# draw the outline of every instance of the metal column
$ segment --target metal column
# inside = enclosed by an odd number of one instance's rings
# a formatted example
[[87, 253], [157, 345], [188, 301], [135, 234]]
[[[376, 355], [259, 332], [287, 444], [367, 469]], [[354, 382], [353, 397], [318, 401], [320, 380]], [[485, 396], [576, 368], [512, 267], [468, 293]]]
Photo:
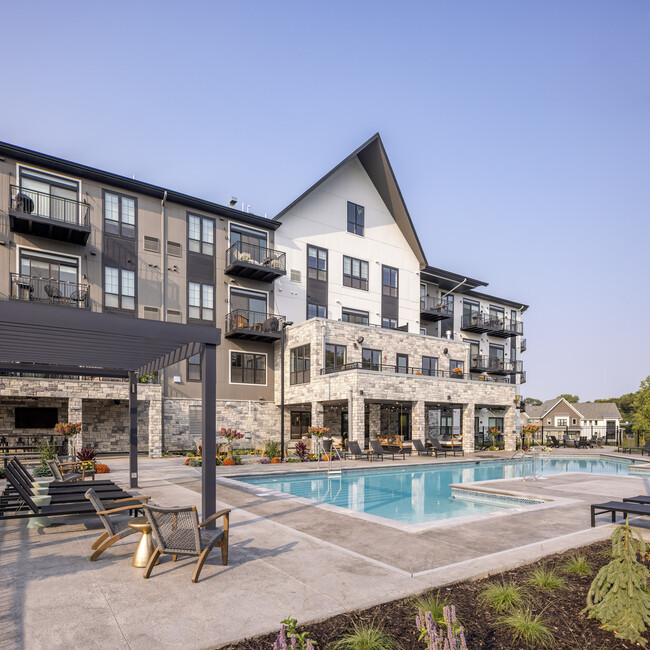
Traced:
[[[205, 344], [203, 350], [201, 366], [202, 366], [202, 449], [202, 515], [203, 521], [216, 512], [216, 345], [210, 344]], [[214, 524], [210, 527], [214, 528]]]
[[130, 445], [129, 458], [130, 488], [138, 488], [138, 470], [137, 447], [138, 440], [137, 431], [137, 389], [138, 381], [136, 373], [131, 371], [129, 374], [129, 419], [130, 425], [129, 430], [130, 434], [129, 437]]

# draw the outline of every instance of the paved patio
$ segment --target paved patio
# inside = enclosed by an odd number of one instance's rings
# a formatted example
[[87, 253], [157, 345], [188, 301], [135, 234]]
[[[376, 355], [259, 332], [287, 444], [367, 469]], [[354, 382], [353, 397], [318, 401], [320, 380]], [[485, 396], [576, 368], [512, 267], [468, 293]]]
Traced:
[[[59, 518], [56, 525], [39, 531], [26, 529], [26, 522], [0, 522], [0, 646], [10, 648], [208, 648], [278, 628], [279, 621], [290, 615], [302, 623], [420, 592], [428, 588], [505, 569], [556, 552], [605, 538], [612, 532], [606, 516], [596, 528], [590, 529], [587, 503], [650, 492], [650, 481], [644, 478], [600, 476], [574, 473], [548, 477], [535, 483], [518, 480], [490, 481], [491, 488], [561, 499], [557, 505], [532, 511], [512, 512], [490, 518], [413, 533], [356, 518], [278, 495], [261, 497], [247, 488], [217, 483], [218, 507], [232, 507], [229, 567], [221, 567], [219, 552], [212, 553], [197, 584], [190, 583], [194, 559], [184, 559], [174, 564], [165, 556], [148, 581], [129, 563], [134, 548], [133, 537], [114, 545], [95, 563], [89, 563], [90, 543], [99, 534], [96, 517]], [[200, 505], [200, 470], [183, 466], [182, 459], [141, 460], [140, 491], [163, 505]], [[127, 459], [110, 459], [111, 477], [126, 486], [128, 480]], [[301, 471], [305, 466], [290, 465], [276, 466], [246, 467], [246, 472]], [[220, 477], [241, 473], [242, 467], [217, 469]], [[346, 462], [346, 467], [369, 466], [368, 462]], [[634, 522], [650, 531], [650, 522], [640, 519]], [[411, 459], [413, 463], [437, 462], [427, 459]]]

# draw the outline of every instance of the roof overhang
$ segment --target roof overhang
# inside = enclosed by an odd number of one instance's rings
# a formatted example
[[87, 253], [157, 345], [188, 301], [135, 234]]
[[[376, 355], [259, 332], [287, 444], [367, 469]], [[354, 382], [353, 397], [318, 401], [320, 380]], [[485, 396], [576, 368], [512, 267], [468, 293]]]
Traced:
[[467, 292], [467, 294], [482, 299], [497, 302], [502, 305], [505, 305], [517, 309], [521, 310], [523, 312], [528, 309], [528, 305], [521, 303], [523, 302], [514, 301], [483, 293], [472, 290]]
[[431, 282], [438, 285], [442, 289], [446, 291], [454, 290], [457, 293], [463, 293], [480, 286], [488, 286], [486, 282], [427, 265], [420, 271], [420, 280]]

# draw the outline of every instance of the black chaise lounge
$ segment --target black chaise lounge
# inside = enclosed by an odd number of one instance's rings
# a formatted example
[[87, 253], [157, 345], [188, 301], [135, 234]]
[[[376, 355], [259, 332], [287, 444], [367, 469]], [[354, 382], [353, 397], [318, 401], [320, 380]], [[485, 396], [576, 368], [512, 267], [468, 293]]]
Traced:
[[356, 459], [365, 457], [366, 460], [372, 460], [371, 454], [363, 451], [360, 447], [359, 443], [355, 441], [348, 441], [348, 450], [345, 452], [344, 457], [346, 459], [351, 458]]
[[637, 447], [617, 447], [618, 452], [626, 453], [630, 453], [630, 454], [634, 451], [640, 451], [641, 455], [648, 453], [650, 456], [650, 439], [648, 439], [643, 446]]
[[436, 453], [436, 457], [440, 453], [444, 453], [445, 457], [448, 453], [452, 453], [455, 457], [457, 454], [464, 455], [464, 450], [461, 448], [457, 448], [452, 445], [448, 448], [443, 447], [437, 437], [431, 437], [430, 440], [432, 447]]
[[412, 440], [413, 447], [419, 456], [425, 455], [423, 456], [430, 456], [436, 452], [431, 448], [426, 448], [422, 441], [418, 440]]
[[402, 456], [402, 459], [405, 459], [406, 453], [398, 448], [391, 448], [388, 450], [383, 448], [381, 444], [378, 440], [371, 440], [370, 442], [373, 455], [378, 457], [391, 456], [392, 460], [395, 460], [395, 456]]
[[556, 436], [550, 435], [548, 437], [548, 441], [550, 442], [550, 446], [554, 448], [558, 448], [560, 447], [560, 443]]
[[591, 526], [595, 528], [595, 517], [600, 514], [607, 513], [611, 513], [611, 518], [612, 522], [616, 523], [616, 513], [619, 512], [626, 515], [650, 516], [650, 505], [645, 505], [640, 503], [632, 502], [609, 501], [604, 503], [591, 505]]
[[[55, 480], [48, 483], [49, 489], [58, 488], [85, 492], [90, 484], [91, 483], [74, 482], [65, 481], [61, 482]], [[33, 476], [19, 459], [15, 458], [10, 461], [8, 465], [14, 467], [22, 473], [27, 481], [32, 482], [36, 480]], [[103, 486], [116, 486], [113, 481], [106, 479], [96, 480], [92, 482], [92, 488], [96, 491]]]

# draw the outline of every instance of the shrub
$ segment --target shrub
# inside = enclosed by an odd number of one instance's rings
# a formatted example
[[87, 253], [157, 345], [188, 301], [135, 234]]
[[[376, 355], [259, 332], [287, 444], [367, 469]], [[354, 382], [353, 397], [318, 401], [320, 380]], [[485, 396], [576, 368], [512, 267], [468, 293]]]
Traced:
[[95, 466], [95, 469], [96, 473], [101, 474], [109, 473], [110, 469], [107, 465], [100, 463]]
[[295, 448], [295, 453], [299, 460], [302, 461], [306, 460], [308, 453], [307, 447], [305, 443], [301, 440], [296, 443]]
[[599, 571], [592, 583], [587, 596], [587, 606], [584, 611], [590, 617], [595, 618], [602, 623], [602, 628], [613, 632], [617, 638], [626, 639], [645, 647], [647, 641], [641, 636], [650, 624], [650, 591], [648, 585], [649, 572], [647, 567], [637, 559], [644, 556], [647, 547], [645, 541], [638, 531], [630, 527], [627, 518], [625, 524], [617, 528], [612, 535], [612, 560]]
[[478, 598], [481, 603], [490, 607], [500, 614], [511, 610], [514, 608], [521, 608], [525, 602], [525, 597], [522, 591], [521, 587], [516, 586], [513, 582], [507, 582], [503, 581], [499, 583], [488, 583], [483, 591], [479, 594]]
[[448, 604], [436, 594], [431, 592], [425, 595], [422, 595], [414, 599], [413, 604], [416, 610], [420, 613], [427, 614], [425, 613], [430, 612], [434, 623], [438, 625], [444, 624], [444, 607]]
[[468, 650], [463, 628], [456, 619], [454, 605], [443, 607], [443, 623], [438, 627], [434, 621], [430, 611], [424, 613], [420, 610], [416, 619], [416, 624], [420, 632], [419, 640], [424, 640], [427, 644], [427, 650]]
[[567, 573], [577, 575], [589, 575], [593, 572], [590, 564], [584, 556], [573, 556], [564, 566], [564, 571]]
[[87, 446], [78, 451], [76, 455], [77, 459], [82, 462], [89, 462], [94, 460], [97, 455], [98, 451], [91, 447]]
[[34, 469], [33, 473], [35, 477], [47, 477], [51, 476], [51, 472], [48, 466], [43, 462]]
[[191, 467], [201, 467], [202, 465], [202, 459], [200, 458], [192, 458], [186, 463]]
[[276, 441], [268, 440], [265, 444], [265, 455], [270, 458], [274, 457], [279, 456], [280, 452], [280, 445]]
[[222, 465], [225, 466], [233, 466], [237, 465], [235, 459], [231, 457], [228, 457], [223, 460]]
[[332, 647], [336, 650], [391, 650], [397, 647], [397, 643], [380, 628], [373, 624], [354, 623], [353, 628], [341, 637]]
[[271, 463], [275, 464], [283, 462], [282, 461], [282, 459], [278, 456], [271, 458]]
[[546, 590], [561, 589], [566, 586], [566, 580], [553, 569], [548, 569], [545, 565], [533, 570], [528, 578], [528, 584]]
[[540, 614], [534, 616], [530, 610], [516, 610], [503, 617], [498, 623], [508, 629], [513, 637], [513, 641], [519, 645], [515, 646], [520, 648], [519, 643], [523, 643], [528, 647], [535, 648], [539, 647], [544, 648], [551, 648], [555, 643], [555, 639], [549, 627]]

